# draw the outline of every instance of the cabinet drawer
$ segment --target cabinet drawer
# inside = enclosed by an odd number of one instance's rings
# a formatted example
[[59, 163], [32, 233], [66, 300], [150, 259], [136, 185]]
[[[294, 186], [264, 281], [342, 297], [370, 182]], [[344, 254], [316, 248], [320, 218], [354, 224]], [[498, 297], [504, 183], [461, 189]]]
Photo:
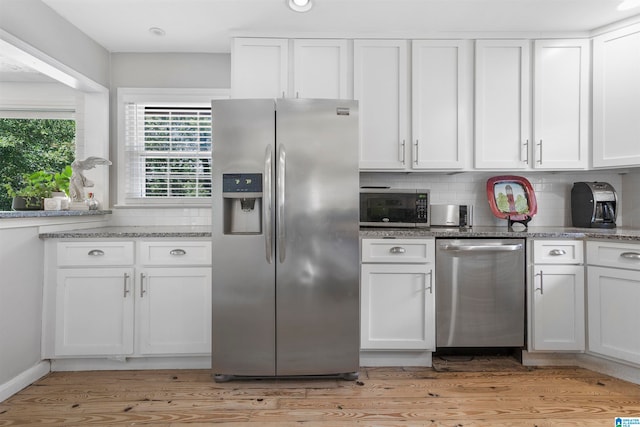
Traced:
[[578, 240], [534, 240], [534, 263], [539, 264], [579, 264], [583, 263], [583, 242]]
[[139, 243], [139, 259], [141, 264], [146, 265], [164, 266], [171, 265], [211, 265], [211, 241], [143, 241]]
[[640, 245], [634, 244], [611, 242], [603, 242], [589, 241], [587, 244], [587, 261], [589, 265], [596, 265], [613, 267], [640, 270]]
[[362, 239], [362, 263], [426, 263], [434, 261], [434, 239]]
[[107, 242], [101, 241], [98, 242], [86, 241], [80, 242], [59, 242], [57, 245], [57, 266], [99, 266], [130, 265], [134, 263], [134, 243], [130, 241], [111, 241]]

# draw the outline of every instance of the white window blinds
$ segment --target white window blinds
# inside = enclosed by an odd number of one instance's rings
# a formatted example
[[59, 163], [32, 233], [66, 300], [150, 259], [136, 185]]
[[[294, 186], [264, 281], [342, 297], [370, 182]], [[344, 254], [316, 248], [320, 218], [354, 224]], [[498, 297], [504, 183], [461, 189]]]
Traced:
[[189, 198], [205, 198], [211, 196], [211, 173], [212, 151], [211, 128], [212, 123], [210, 106], [160, 105], [136, 103], [126, 103], [125, 108], [125, 143], [127, 162], [127, 198], [154, 198], [158, 199]]

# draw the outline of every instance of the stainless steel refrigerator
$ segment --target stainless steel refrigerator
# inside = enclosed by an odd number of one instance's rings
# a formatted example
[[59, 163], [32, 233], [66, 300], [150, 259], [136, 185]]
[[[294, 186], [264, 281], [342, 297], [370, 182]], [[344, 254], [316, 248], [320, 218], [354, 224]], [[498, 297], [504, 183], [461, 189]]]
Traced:
[[213, 128], [212, 225], [213, 252], [212, 307], [212, 370], [217, 382], [239, 376], [280, 376], [339, 375], [355, 380], [359, 367], [359, 235], [358, 102], [346, 100], [260, 99], [256, 100], [213, 100], [212, 105]]

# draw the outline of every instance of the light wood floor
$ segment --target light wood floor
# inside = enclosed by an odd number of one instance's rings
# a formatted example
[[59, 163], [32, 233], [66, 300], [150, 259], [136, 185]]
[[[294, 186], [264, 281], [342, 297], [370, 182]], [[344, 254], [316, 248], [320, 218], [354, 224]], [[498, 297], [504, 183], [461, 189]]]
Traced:
[[426, 368], [362, 368], [359, 381], [327, 380], [247, 380], [216, 384], [207, 370], [187, 370], [60, 372], [51, 374], [0, 404], [0, 426], [27, 425], [82, 426], [105, 425], [202, 426], [214, 423], [236, 426], [320, 427], [349, 426], [493, 426], [614, 426], [614, 416], [640, 417], [640, 386], [579, 368], [521, 368], [491, 372], [444, 372]]

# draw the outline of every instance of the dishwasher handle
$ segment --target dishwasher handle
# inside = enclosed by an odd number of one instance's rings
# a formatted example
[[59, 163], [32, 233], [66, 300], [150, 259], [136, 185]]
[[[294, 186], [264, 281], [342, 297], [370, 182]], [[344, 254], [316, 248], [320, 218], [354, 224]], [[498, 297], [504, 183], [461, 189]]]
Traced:
[[521, 250], [523, 247], [523, 245], [519, 243], [517, 244], [486, 245], [464, 245], [448, 244], [444, 244], [440, 246], [442, 250], [449, 251], [474, 252], [508, 252]]

